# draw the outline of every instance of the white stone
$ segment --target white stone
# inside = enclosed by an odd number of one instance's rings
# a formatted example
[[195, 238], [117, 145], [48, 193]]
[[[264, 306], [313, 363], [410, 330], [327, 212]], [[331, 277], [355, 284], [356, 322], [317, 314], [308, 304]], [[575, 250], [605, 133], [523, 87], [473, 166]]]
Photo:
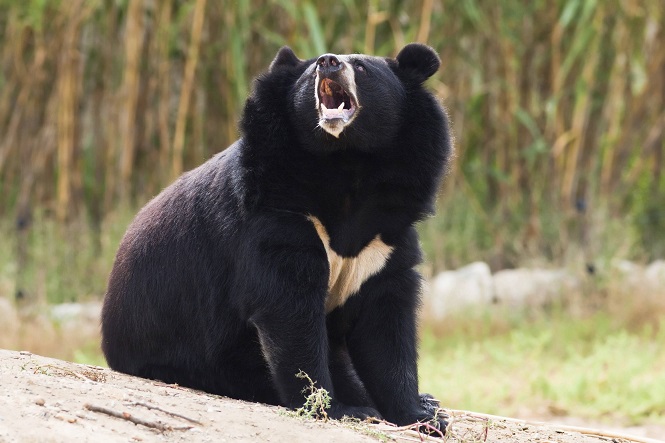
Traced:
[[63, 333], [68, 334], [74, 333], [82, 337], [93, 337], [98, 334], [100, 327], [102, 302], [87, 302], [85, 303], [65, 303], [52, 306], [48, 312], [49, 323], [55, 323]]
[[573, 275], [564, 270], [527, 269], [521, 268], [519, 269], [498, 271], [493, 277], [495, 299], [498, 304], [513, 307], [536, 307], [543, 306], [556, 299], [569, 294], [573, 291], [579, 291], [580, 281]]
[[492, 303], [493, 295], [491, 270], [485, 262], [474, 262], [457, 270], [442, 272], [433, 279], [428, 297], [429, 306], [428, 310], [434, 318], [442, 318], [452, 312], [456, 312], [475, 305], [487, 305]]
[[665, 295], [665, 260], [657, 260], [648, 265], [644, 273], [645, 280], [650, 290], [653, 291], [654, 295]]
[[620, 259], [622, 260], [612, 260], [611, 265], [612, 276], [619, 278], [615, 280], [623, 290], [630, 290], [632, 291], [638, 288], [644, 287], [645, 279], [645, 269], [642, 265], [626, 260]]
[[50, 317], [55, 321], [61, 323], [74, 320], [94, 321], [98, 322], [101, 316], [101, 302], [88, 302], [86, 303], [66, 303], [54, 305], [50, 309]]
[[612, 268], [617, 271], [622, 275], [631, 275], [636, 273], [640, 273], [643, 271], [643, 267], [635, 263], [628, 260], [619, 259], [612, 261]]

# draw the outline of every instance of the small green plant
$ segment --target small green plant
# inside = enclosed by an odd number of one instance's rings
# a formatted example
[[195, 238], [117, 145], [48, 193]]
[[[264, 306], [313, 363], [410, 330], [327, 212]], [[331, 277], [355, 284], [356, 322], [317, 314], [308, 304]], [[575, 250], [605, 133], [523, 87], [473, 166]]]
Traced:
[[307, 380], [309, 385], [304, 388], [302, 392], [305, 396], [305, 402], [302, 407], [296, 410], [296, 415], [309, 418], [320, 419], [327, 422], [328, 418], [326, 410], [330, 408], [331, 397], [326, 389], [322, 388], [317, 388], [314, 381], [306, 373], [301, 370], [296, 375], [298, 378]]
[[[310, 378], [308, 374], [301, 370], [296, 375], [297, 378], [308, 380], [308, 385], [302, 391], [305, 396], [305, 402], [302, 407], [293, 412], [287, 414], [306, 418], [319, 419], [327, 422], [329, 418], [326, 410], [330, 408], [331, 397], [328, 391], [323, 388], [317, 388], [314, 381]], [[346, 427], [355, 431], [375, 438], [382, 442], [395, 440], [384, 432], [372, 428], [367, 421], [362, 421], [358, 419], [345, 416], [339, 421]]]

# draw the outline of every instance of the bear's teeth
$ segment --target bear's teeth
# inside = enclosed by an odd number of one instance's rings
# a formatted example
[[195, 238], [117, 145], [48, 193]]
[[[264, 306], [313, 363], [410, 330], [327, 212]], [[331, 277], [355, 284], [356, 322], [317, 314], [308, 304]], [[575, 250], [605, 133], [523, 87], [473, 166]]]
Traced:
[[345, 104], [346, 103], [342, 102], [337, 109], [338, 110], [340, 111], [343, 110]]
[[331, 109], [327, 108], [323, 103], [321, 104], [322, 112], [323, 116], [327, 118], [339, 118], [340, 113], [338, 109], [334, 108]]

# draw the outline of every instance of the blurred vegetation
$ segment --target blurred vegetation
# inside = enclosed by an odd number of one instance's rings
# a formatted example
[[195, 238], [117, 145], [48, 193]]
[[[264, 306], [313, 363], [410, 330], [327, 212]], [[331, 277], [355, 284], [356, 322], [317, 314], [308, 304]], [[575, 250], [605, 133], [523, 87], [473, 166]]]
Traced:
[[583, 417], [622, 426], [649, 423], [665, 424], [665, 375], [661, 369], [665, 363], [665, 323], [655, 327], [649, 322], [633, 329], [602, 312], [582, 319], [561, 313], [548, 316], [547, 321], [526, 321], [521, 317], [499, 327], [495, 317], [484, 322], [472, 321], [463, 326], [459, 323], [447, 327], [444, 336], [439, 325], [423, 329], [420, 353], [419, 370], [421, 390], [432, 393], [454, 408], [514, 417]]
[[[16, 290], [45, 293], [52, 302], [102, 292], [116, 245], [133, 212], [179, 174], [203, 162], [238, 137], [236, 124], [254, 76], [266, 68], [280, 45], [291, 45], [302, 59], [326, 52], [359, 52], [393, 56], [406, 43], [420, 40], [436, 48], [444, 62], [441, 70], [428, 84], [448, 108], [456, 138], [456, 161], [441, 193], [439, 214], [421, 226], [423, 242], [433, 269], [440, 270], [483, 258], [495, 269], [518, 265], [534, 258], [561, 265], [572, 261], [594, 263], [616, 257], [648, 261], [665, 255], [665, 44], [665, 9], [661, 0], [549, 0], [485, 2], [478, 0], [369, 1], [365, 6], [352, 2], [239, 0], [232, 2], [193, 0], [0, 0], [0, 237], [6, 238], [0, 248], [0, 290], [9, 274], [17, 280]], [[57, 277], [53, 283], [39, 277], [45, 274]]]

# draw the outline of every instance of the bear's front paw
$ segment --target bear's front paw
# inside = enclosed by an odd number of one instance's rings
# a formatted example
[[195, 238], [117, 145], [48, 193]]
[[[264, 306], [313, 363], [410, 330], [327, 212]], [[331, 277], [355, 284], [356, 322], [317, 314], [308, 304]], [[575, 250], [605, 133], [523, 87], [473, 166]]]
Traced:
[[446, 434], [446, 429], [449, 423], [446, 419], [447, 415], [440, 413], [432, 415], [428, 412], [423, 411], [423, 413], [417, 414], [411, 422], [412, 424], [421, 423], [423, 424], [414, 426], [418, 432], [435, 436], [442, 436]]
[[425, 424], [420, 427], [419, 431], [425, 433], [438, 435], [438, 431], [445, 435], [448, 424], [447, 420], [448, 416], [440, 407], [440, 402], [431, 395], [424, 393], [420, 395], [420, 402], [421, 410], [414, 415], [413, 423], [418, 422]]
[[338, 403], [332, 405], [331, 408], [326, 411], [329, 417], [335, 419], [341, 419], [344, 417], [355, 418], [361, 420], [365, 420], [369, 418], [383, 419], [381, 415], [376, 409], [369, 407], [349, 406]]
[[420, 393], [420, 402], [422, 407], [426, 410], [431, 413], [432, 417], [440, 412], [440, 402], [430, 394], [424, 393]]

